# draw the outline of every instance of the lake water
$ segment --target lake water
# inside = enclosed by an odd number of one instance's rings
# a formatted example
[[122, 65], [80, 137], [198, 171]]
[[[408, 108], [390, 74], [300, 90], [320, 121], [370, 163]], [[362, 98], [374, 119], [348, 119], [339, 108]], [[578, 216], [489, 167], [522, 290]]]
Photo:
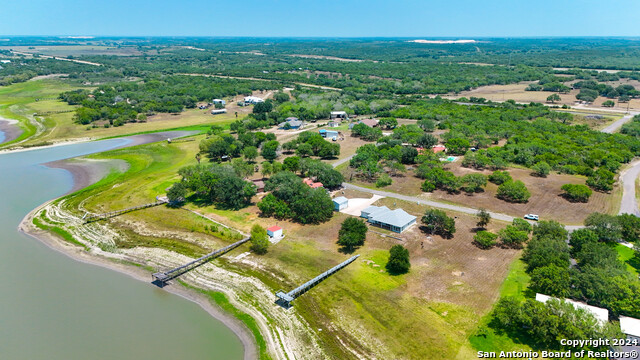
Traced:
[[129, 143], [127, 139], [112, 139], [98, 142], [68, 145], [0, 155], [0, 274], [0, 359], [26, 360], [31, 359], [64, 360], [83, 359], [241, 359], [243, 355], [242, 343], [233, 332], [194, 303], [114, 271], [74, 261], [17, 230], [18, 224], [27, 213], [42, 203], [68, 192], [72, 186], [72, 178], [69, 172], [40, 165], [47, 162], [106, 150]]

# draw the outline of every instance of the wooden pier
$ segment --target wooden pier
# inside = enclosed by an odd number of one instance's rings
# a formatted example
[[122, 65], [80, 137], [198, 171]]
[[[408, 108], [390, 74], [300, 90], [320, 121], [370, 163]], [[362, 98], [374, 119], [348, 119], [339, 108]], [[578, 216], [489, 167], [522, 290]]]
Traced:
[[185, 273], [198, 267], [223, 254], [241, 245], [250, 240], [250, 236], [239, 241], [224, 247], [185, 264], [164, 272], [159, 272], [152, 274], [153, 283], [163, 288], [167, 283], [169, 281]]
[[361, 255], [356, 255], [314, 278], [286, 294], [282, 289], [275, 294], [277, 299], [275, 303], [286, 309], [291, 308], [291, 302], [327, 278], [343, 268], [350, 264], [357, 259]]
[[92, 214], [86, 213], [82, 218], [85, 224], [118, 216], [129, 212], [161, 205], [170, 202], [165, 198], [157, 198], [155, 202], [132, 207], [100, 214]]

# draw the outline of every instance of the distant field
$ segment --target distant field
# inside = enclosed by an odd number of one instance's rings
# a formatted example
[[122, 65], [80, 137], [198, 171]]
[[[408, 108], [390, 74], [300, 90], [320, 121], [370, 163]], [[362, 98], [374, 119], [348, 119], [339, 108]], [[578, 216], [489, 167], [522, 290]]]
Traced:
[[[525, 91], [526, 87], [533, 82], [523, 82], [516, 84], [482, 86], [472, 90], [460, 92], [459, 94], [450, 94], [446, 97], [456, 99], [462, 97], [479, 97], [494, 101], [499, 101], [512, 100], [525, 103], [533, 102], [546, 103], [546, 98], [554, 92], [544, 91]], [[593, 104], [586, 106], [579, 106], [588, 109], [595, 109], [616, 110], [621, 112], [625, 112], [628, 104], [629, 110], [636, 111], [640, 111], [640, 99], [631, 99], [629, 103], [619, 103], [615, 100], [616, 105], [611, 108], [605, 108], [601, 106], [603, 102], [610, 99], [603, 97], [598, 97]], [[579, 90], [572, 90], [567, 94], [560, 94], [561, 100], [555, 103], [561, 106], [564, 104], [574, 107], [576, 100], [575, 95], [579, 94]], [[629, 81], [621, 81], [606, 83], [615, 86], [628, 83], [640, 89], [640, 84], [636, 81], [633, 80]]]
[[20, 52], [62, 57], [75, 56], [105, 55], [128, 56], [140, 55], [143, 54], [134, 47], [116, 47], [92, 45], [58, 45], [54, 46], [0, 46], [0, 50], [12, 50]]

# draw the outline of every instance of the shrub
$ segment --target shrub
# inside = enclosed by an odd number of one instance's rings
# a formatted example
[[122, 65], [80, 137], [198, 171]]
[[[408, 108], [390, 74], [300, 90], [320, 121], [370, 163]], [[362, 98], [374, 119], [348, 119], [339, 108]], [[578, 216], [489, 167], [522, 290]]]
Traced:
[[511, 181], [512, 181], [512, 177], [510, 175], [508, 171], [501, 171], [497, 170], [492, 173], [488, 178], [489, 181], [497, 185], [500, 185], [506, 182]]
[[523, 182], [519, 180], [514, 181], [509, 181], [505, 182], [498, 187], [497, 197], [501, 199], [509, 202], [522, 203], [526, 203], [530, 197], [530, 193]]
[[518, 248], [522, 246], [528, 239], [528, 232], [520, 230], [516, 227], [512, 225], [509, 225], [503, 229], [499, 233], [502, 244], [509, 247], [513, 247]]
[[551, 170], [551, 166], [546, 162], [542, 161], [537, 163], [532, 167], [533, 173], [533, 175], [541, 177], [547, 177], [549, 174]]
[[446, 215], [445, 211], [434, 209], [428, 209], [425, 213], [421, 220], [425, 227], [428, 233], [435, 234], [448, 238], [452, 237], [456, 230], [455, 227], [455, 223], [454, 219]]
[[592, 194], [592, 190], [588, 186], [580, 184], [565, 184], [560, 188], [565, 192], [561, 195], [571, 202], [581, 202], [586, 203], [589, 199]]
[[268, 238], [267, 231], [259, 225], [255, 224], [251, 230], [251, 244], [250, 249], [254, 252], [258, 254], [264, 254], [268, 251], [269, 242]]
[[487, 249], [493, 247], [496, 243], [498, 236], [497, 234], [492, 233], [488, 231], [478, 231], [474, 236], [474, 240], [477, 245], [482, 248]]
[[375, 184], [377, 188], [378, 187], [385, 187], [392, 184], [392, 180], [390, 176], [388, 174], [384, 173], [381, 175], [380, 175]]

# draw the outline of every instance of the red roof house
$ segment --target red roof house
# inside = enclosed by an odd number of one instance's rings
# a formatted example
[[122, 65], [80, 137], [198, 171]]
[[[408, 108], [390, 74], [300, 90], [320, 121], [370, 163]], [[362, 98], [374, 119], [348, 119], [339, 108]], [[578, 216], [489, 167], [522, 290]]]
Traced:
[[442, 152], [446, 151], [446, 147], [442, 145], [436, 145], [432, 147], [432, 151], [435, 153]]

